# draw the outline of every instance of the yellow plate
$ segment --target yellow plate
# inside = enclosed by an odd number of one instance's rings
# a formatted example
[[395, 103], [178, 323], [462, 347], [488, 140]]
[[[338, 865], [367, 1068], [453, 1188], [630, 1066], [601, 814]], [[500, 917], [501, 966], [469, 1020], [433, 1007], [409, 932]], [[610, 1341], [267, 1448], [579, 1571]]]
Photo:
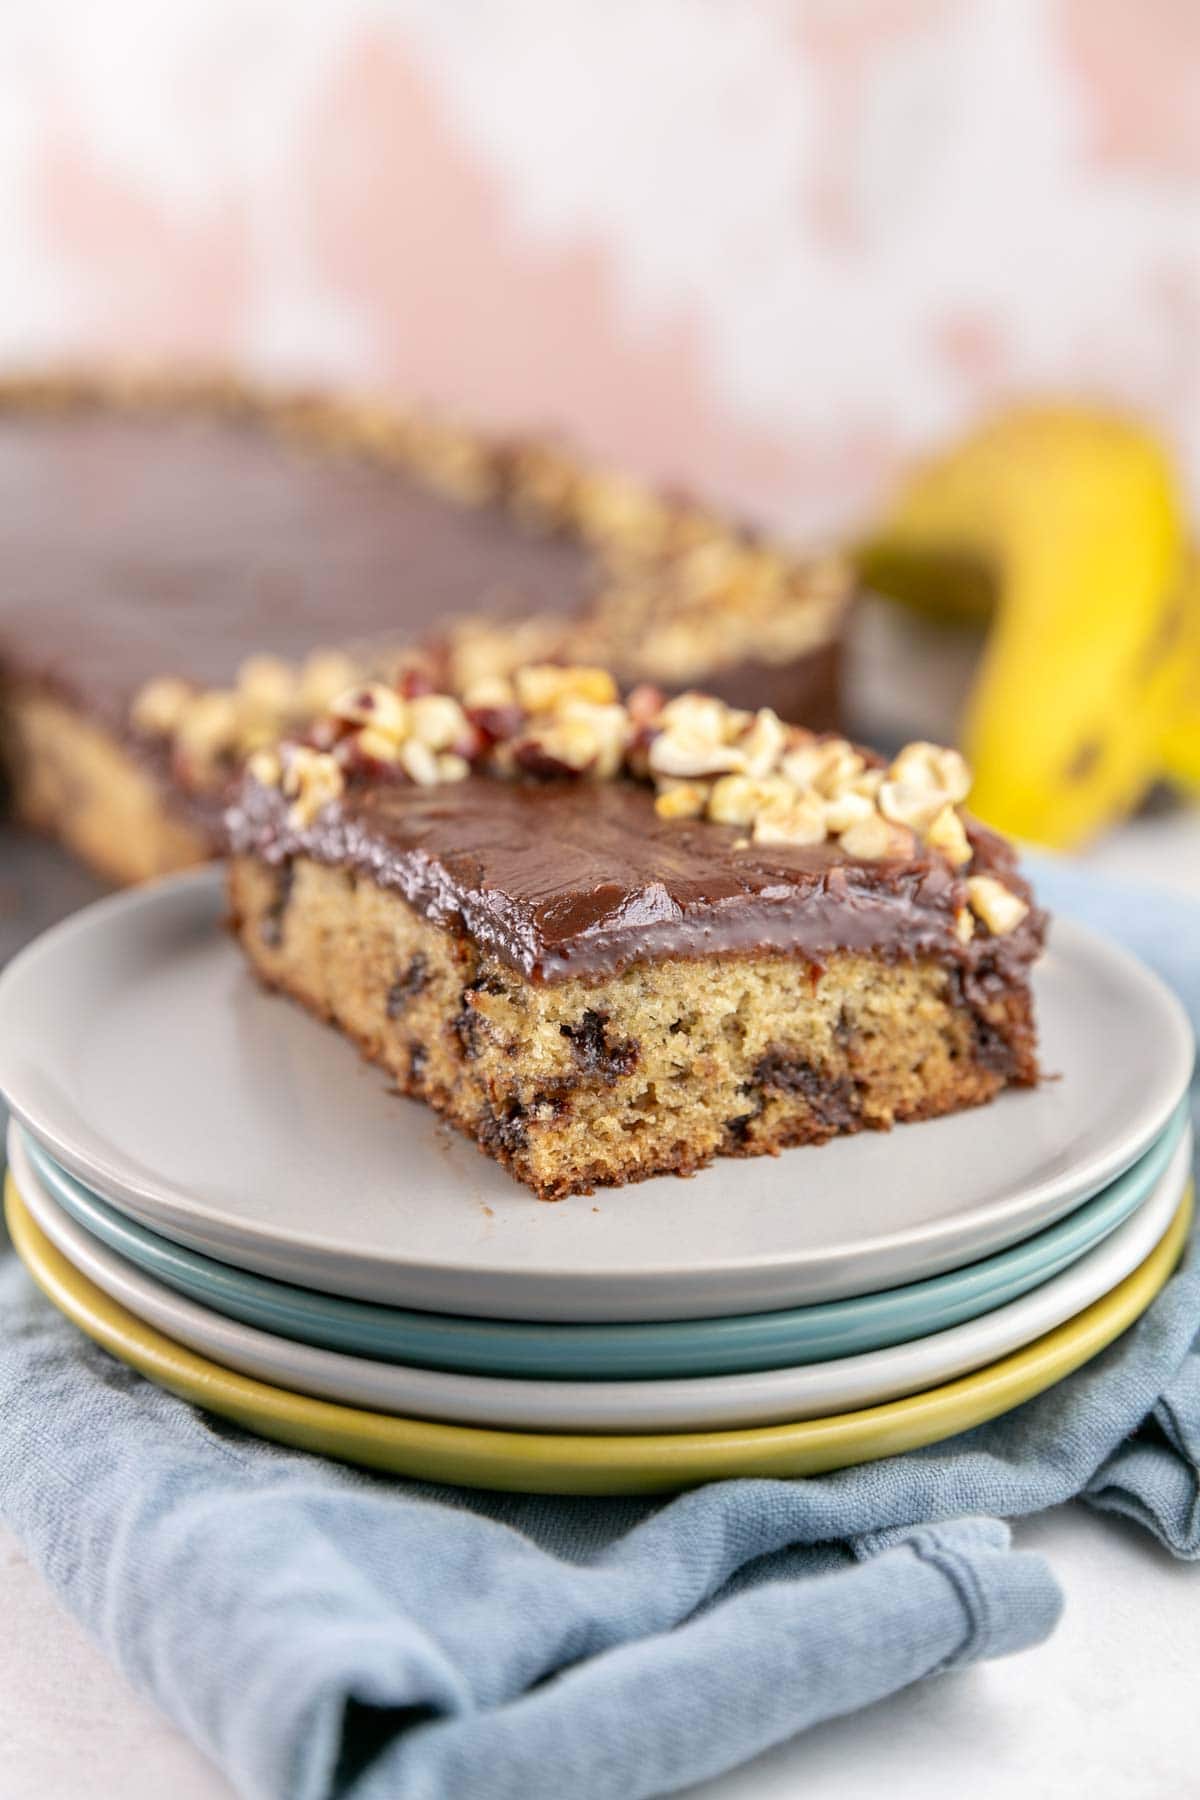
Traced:
[[234, 1373], [181, 1347], [133, 1316], [78, 1273], [38, 1229], [8, 1176], [5, 1211], [14, 1245], [39, 1287], [68, 1318], [111, 1353], [179, 1396], [273, 1440], [362, 1465], [420, 1479], [513, 1491], [588, 1494], [620, 1494], [672, 1490], [719, 1478], [800, 1476], [821, 1473], [933, 1443], [1002, 1414], [1053, 1385], [1100, 1352], [1141, 1315], [1167, 1280], [1183, 1248], [1193, 1211], [1191, 1185], [1162, 1241], [1133, 1274], [1071, 1321], [990, 1367], [918, 1395], [844, 1415], [789, 1425], [734, 1431], [651, 1436], [572, 1436], [483, 1430], [393, 1417], [304, 1397]]

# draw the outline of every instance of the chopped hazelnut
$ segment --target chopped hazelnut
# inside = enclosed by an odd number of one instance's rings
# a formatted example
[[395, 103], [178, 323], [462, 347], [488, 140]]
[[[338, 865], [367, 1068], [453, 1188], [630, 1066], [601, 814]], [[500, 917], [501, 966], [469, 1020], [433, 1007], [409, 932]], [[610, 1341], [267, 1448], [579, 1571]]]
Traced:
[[671, 700], [661, 709], [660, 721], [663, 731], [708, 739], [715, 744], [728, 743], [752, 723], [752, 715], [744, 711], [731, 708], [719, 699], [696, 692], [687, 692]]
[[355, 755], [384, 765], [393, 764], [398, 761], [400, 745], [396, 738], [371, 726], [365, 726], [346, 741], [352, 760]]
[[414, 435], [415, 460], [430, 483], [454, 498], [469, 504], [481, 504], [492, 496], [495, 486], [495, 474], [485, 447], [468, 433], [456, 427], [422, 419]]
[[530, 714], [554, 710], [570, 698], [601, 704], [611, 704], [618, 699], [616, 684], [607, 670], [583, 666], [562, 666], [545, 663], [527, 665], [515, 671], [514, 682], [519, 702]]
[[972, 911], [988, 928], [993, 935], [1004, 935], [1017, 927], [1029, 912], [1027, 903], [996, 879], [989, 876], [976, 876], [967, 879], [968, 896]]
[[267, 787], [278, 787], [282, 779], [282, 763], [278, 752], [272, 749], [257, 750], [248, 760], [247, 766], [250, 776], [261, 785]]
[[945, 805], [925, 831], [925, 843], [942, 853], [953, 866], [962, 867], [970, 862], [973, 852], [962, 819], [953, 806]]
[[[538, 765], [552, 772], [556, 764], [560, 772], [581, 774], [595, 765], [600, 749], [598, 737], [591, 725], [585, 722], [564, 719], [549, 721], [544, 728], [533, 733], [525, 740], [527, 750]], [[528, 754], [525, 760], [531, 768], [535, 764]]]
[[240, 698], [253, 710], [280, 719], [285, 718], [293, 707], [297, 692], [297, 675], [292, 665], [277, 657], [262, 655], [247, 658], [238, 669], [236, 685]]
[[395, 752], [395, 759], [409, 778], [419, 786], [436, 786], [439, 779], [437, 756], [429, 747], [416, 740], [410, 739], [399, 746]]
[[724, 534], [718, 534], [706, 538], [685, 554], [679, 564], [678, 579], [685, 596], [692, 601], [707, 600], [729, 589], [736, 581], [741, 572], [746, 553], [742, 545]]
[[708, 815], [717, 822], [735, 825], [750, 825], [757, 815], [771, 808], [786, 808], [799, 797], [796, 789], [781, 776], [768, 776], [757, 780], [743, 774], [729, 774], [714, 782], [709, 798]]
[[290, 751], [283, 768], [282, 779], [283, 793], [294, 802], [289, 809], [289, 821], [302, 829], [312, 823], [323, 807], [339, 797], [345, 787], [341, 770], [332, 755], [296, 745]]
[[202, 763], [214, 761], [236, 744], [240, 723], [237, 697], [232, 691], [210, 690], [193, 696], [176, 723], [174, 735], [178, 746], [184, 755]]
[[863, 759], [845, 739], [834, 738], [823, 741], [802, 742], [786, 752], [781, 761], [782, 772], [799, 787], [813, 787], [826, 797], [832, 797], [849, 786], [851, 782], [861, 774], [865, 767]]
[[922, 741], [916, 741], [905, 746], [895, 758], [888, 771], [889, 779], [908, 787], [938, 791], [953, 805], [966, 800], [971, 786], [971, 772], [965, 760], [957, 751]]
[[969, 907], [960, 907], [955, 914], [954, 925], [956, 938], [964, 944], [970, 942], [974, 934], [974, 918]]
[[625, 477], [607, 472], [591, 472], [580, 479], [573, 497], [577, 517], [585, 534], [621, 549], [642, 554], [653, 554], [662, 548], [670, 529], [670, 512], [658, 496]]
[[360, 672], [352, 658], [342, 652], [333, 650], [316, 650], [308, 656], [301, 669], [298, 694], [298, 706], [306, 715], [327, 710], [337, 698], [360, 679]]
[[762, 708], [755, 715], [752, 724], [739, 737], [737, 744], [743, 755], [747, 774], [754, 777], [765, 777], [776, 768], [787, 739], [786, 728], [772, 708]]
[[924, 787], [906, 781], [884, 780], [878, 791], [878, 809], [886, 818], [924, 835], [947, 805], [946, 792], [935, 787]]
[[825, 801], [825, 817], [828, 830], [835, 835], [846, 832], [854, 826], [871, 818], [875, 811], [872, 800], [864, 795], [848, 789]]
[[835, 797], [847, 788], [863, 774], [866, 765], [863, 756], [845, 740], [838, 739], [826, 746], [826, 760], [817, 780], [818, 789], [827, 797]]
[[744, 767], [744, 755], [736, 747], [723, 744], [714, 736], [678, 728], [663, 731], [654, 738], [648, 750], [649, 767], [655, 773], [686, 778], [695, 776], [716, 775], [725, 771], [741, 771]]
[[760, 844], [790, 844], [802, 846], [813, 846], [824, 842], [827, 835], [824, 808], [819, 797], [811, 792], [798, 792], [793, 789], [794, 797], [787, 801], [771, 805], [756, 815], [753, 824], [753, 842]]
[[409, 701], [407, 711], [408, 735], [435, 751], [443, 751], [462, 741], [467, 729], [468, 722], [463, 709], [456, 700], [447, 695], [431, 693]]
[[600, 779], [612, 779], [619, 771], [632, 733], [627, 711], [619, 704], [601, 704], [573, 698], [564, 703], [558, 714], [557, 723], [561, 729], [590, 735], [593, 753], [587, 760], [593, 774]]
[[492, 675], [480, 677], [474, 680], [463, 690], [462, 705], [469, 710], [485, 710], [502, 709], [514, 706], [516, 699], [515, 688], [507, 678]]
[[877, 804], [879, 792], [885, 778], [885, 772], [879, 768], [867, 767], [849, 781], [845, 790], [868, 798]]
[[278, 741], [282, 725], [281, 720], [262, 717], [256, 720], [241, 719], [238, 727], [236, 745], [237, 750], [244, 756], [274, 743]]
[[369, 682], [346, 691], [335, 700], [330, 709], [334, 717], [347, 724], [370, 727], [399, 742], [408, 734], [408, 706], [392, 688], [378, 682]]
[[703, 815], [709, 791], [705, 785], [678, 780], [663, 788], [657, 795], [654, 803], [656, 814], [665, 820], [691, 819]]
[[517, 510], [524, 515], [532, 514], [545, 522], [554, 523], [563, 519], [569, 507], [577, 478], [575, 468], [559, 455], [540, 446], [529, 445], [520, 447], [514, 457], [512, 494]]
[[916, 848], [914, 834], [904, 827], [886, 819], [878, 813], [873, 813], [869, 818], [853, 825], [841, 834], [840, 843], [846, 854], [860, 860], [869, 861], [910, 857]]
[[136, 729], [157, 736], [169, 736], [174, 732], [185, 710], [194, 698], [194, 690], [189, 683], [176, 677], [164, 676], [152, 680], [145, 685], [134, 699], [131, 710], [131, 721]]

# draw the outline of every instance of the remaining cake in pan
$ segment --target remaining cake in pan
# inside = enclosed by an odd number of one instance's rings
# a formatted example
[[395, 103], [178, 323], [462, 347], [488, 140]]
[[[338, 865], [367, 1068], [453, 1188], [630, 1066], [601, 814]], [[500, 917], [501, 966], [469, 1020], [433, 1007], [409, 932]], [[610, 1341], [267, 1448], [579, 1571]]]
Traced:
[[426, 1099], [545, 1199], [670, 1171], [691, 1173], [718, 1155], [748, 1155], [963, 1108], [1038, 1078], [1029, 977], [1045, 928], [1007, 845], [962, 814], [970, 776], [956, 752], [913, 743], [889, 765], [839, 738], [783, 725], [774, 711], [741, 712], [712, 697], [638, 688], [624, 702], [601, 670], [541, 665], [477, 688], [464, 705], [445, 695], [376, 684], [345, 694], [303, 742], [257, 753], [229, 818], [233, 925], [257, 973], [339, 1025], [408, 1092]]
[[14, 383], [0, 391], [0, 732], [16, 811], [116, 879], [137, 879], [211, 855], [230, 784], [247, 752], [309, 719], [352, 681], [412, 667], [452, 691], [528, 660], [601, 659], [630, 681], [649, 677], [674, 690], [700, 680], [726, 694], [833, 724], [838, 641], [850, 585], [837, 560], [805, 562], [682, 501], [672, 501], [533, 445], [495, 443], [373, 406], [255, 396], [231, 385], [65, 381]]

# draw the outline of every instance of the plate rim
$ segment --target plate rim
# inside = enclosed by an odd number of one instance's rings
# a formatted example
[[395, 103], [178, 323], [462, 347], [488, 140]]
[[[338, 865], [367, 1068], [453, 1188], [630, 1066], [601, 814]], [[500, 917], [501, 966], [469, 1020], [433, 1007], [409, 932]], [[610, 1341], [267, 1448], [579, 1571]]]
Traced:
[[73, 1271], [13, 1199], [16, 1185], [5, 1177], [5, 1214], [16, 1252], [47, 1299], [92, 1340], [169, 1391], [280, 1443], [397, 1474], [503, 1491], [591, 1494], [667, 1492], [717, 1478], [816, 1474], [934, 1443], [1013, 1409], [1089, 1362], [1141, 1316], [1172, 1273], [1186, 1242], [1194, 1209], [1194, 1184], [1190, 1183], [1172, 1225], [1156, 1249], [1119, 1286], [1070, 1322], [985, 1369], [902, 1400], [822, 1420], [724, 1433], [617, 1436], [509, 1433], [398, 1418], [313, 1400], [223, 1370], [140, 1323]]
[[[1187, 1108], [1182, 1104], [1161, 1136], [1132, 1168], [1081, 1208], [1030, 1239], [964, 1268], [862, 1296], [776, 1312], [712, 1319], [593, 1325], [528, 1323], [419, 1312], [327, 1295], [232, 1267], [159, 1236], [109, 1206], [54, 1164], [48, 1153], [14, 1119], [9, 1126], [9, 1160], [22, 1184], [24, 1168], [78, 1229], [168, 1291], [218, 1316], [283, 1340], [369, 1360], [492, 1378], [593, 1381], [689, 1379], [716, 1348], [717, 1368], [705, 1361], [701, 1372], [708, 1379], [885, 1352], [939, 1332], [958, 1328], [1024, 1298], [1102, 1247], [1146, 1203], [1169, 1170], [1180, 1142], [1191, 1129]], [[1044, 1251], [1027, 1267], [1031, 1248], [1041, 1239], [1065, 1239], [1078, 1232], [1079, 1215], [1102, 1208], [1125, 1182], [1135, 1195], [1078, 1246]], [[371, 1343], [366, 1319], [396, 1320], [396, 1336]], [[441, 1335], [407, 1348], [398, 1340], [405, 1330]], [[804, 1315], [826, 1324], [804, 1338]], [[670, 1369], [646, 1366], [657, 1358], [675, 1363]], [[455, 1346], [455, 1336], [468, 1340], [465, 1355]], [[596, 1369], [605, 1356], [616, 1366]], [[169, 1266], [183, 1264], [182, 1280]], [[278, 1313], [272, 1289], [283, 1298]], [[928, 1322], [935, 1306], [943, 1317]]]
[[[347, 1265], [410, 1282], [436, 1268], [440, 1279], [475, 1281], [481, 1273], [472, 1267], [346, 1248], [330, 1235], [248, 1222], [219, 1205], [196, 1198], [173, 1181], [155, 1182], [140, 1175], [131, 1154], [108, 1142], [85, 1120], [80, 1150], [63, 1126], [11, 1091], [6, 1095], [11, 1110], [51, 1151], [57, 1161], [116, 1205], [169, 1236], [171, 1230], [209, 1231], [273, 1258], [299, 1255], [335, 1266], [345, 1282]], [[1064, 951], [1107, 962], [1152, 996], [1170, 1036], [1175, 1075], [1168, 1097], [1142, 1101], [1135, 1126], [1128, 1123], [1105, 1151], [1085, 1158], [1086, 1177], [1067, 1169], [971, 1214], [970, 1233], [976, 1240], [999, 1228], [1006, 1244], [1021, 1236], [1021, 1222], [1049, 1223], [1099, 1191], [1138, 1159], [1165, 1125], [1190, 1081], [1196, 1045], [1183, 1005], [1165, 982], [1130, 951], [1074, 920], [1054, 918], [1047, 950], [1066, 939]], [[110, 895], [70, 916], [27, 946], [0, 974], [0, 1070], [5, 1059], [3, 1014], [7, 995], [61, 945], [104, 926], [114, 914], [123, 921], [147, 908], [205, 908], [215, 927], [222, 907], [223, 889], [220, 868], [204, 867]], [[568, 1289], [578, 1299], [617, 1284], [642, 1291], [678, 1277], [676, 1267], [657, 1263], [632, 1269], [607, 1267], [538, 1269], [536, 1283]], [[688, 1280], [698, 1286], [785, 1277], [796, 1257], [781, 1250], [773, 1254], [724, 1259], [689, 1267]], [[929, 1260], [938, 1254], [927, 1223], [857, 1240], [852, 1248], [856, 1261], [875, 1262], [923, 1247]], [[840, 1264], [849, 1247], [834, 1245], [806, 1255], [803, 1266], [808, 1280]], [[487, 1271], [487, 1281], [511, 1285], [528, 1279], [515, 1267]], [[945, 1249], [960, 1238], [965, 1226], [945, 1224], [934, 1236]]]
[[[12, 1178], [23, 1207], [72, 1267], [133, 1316], [219, 1366], [335, 1403], [503, 1430], [579, 1432], [590, 1435], [728, 1429], [826, 1416], [938, 1385], [994, 1361], [1056, 1328], [1111, 1290], [1148, 1256], [1168, 1229], [1188, 1185], [1193, 1147], [1191, 1130], [1181, 1138], [1151, 1191], [1120, 1227], [1060, 1274], [1010, 1303], [961, 1324], [890, 1348], [764, 1371], [661, 1379], [596, 1381], [451, 1373], [320, 1348], [228, 1318], [181, 1296], [95, 1240], [61, 1208], [39, 1180], [18, 1140]], [[422, 1400], [337, 1391], [339, 1381], [353, 1380], [356, 1369], [427, 1392]], [[703, 1426], [687, 1414], [707, 1406], [727, 1414]], [[639, 1399], [647, 1403], [650, 1421], [636, 1424]], [[849, 1390], [869, 1385], [879, 1387], [870, 1400]]]

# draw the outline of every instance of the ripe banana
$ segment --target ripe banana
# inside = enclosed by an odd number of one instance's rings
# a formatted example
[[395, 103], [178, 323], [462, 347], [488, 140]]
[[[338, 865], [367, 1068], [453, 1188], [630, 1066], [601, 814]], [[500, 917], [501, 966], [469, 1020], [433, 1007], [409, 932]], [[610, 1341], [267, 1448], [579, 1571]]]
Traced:
[[941, 616], [993, 620], [960, 734], [977, 776], [971, 805], [985, 820], [1017, 836], [1060, 847], [1077, 845], [1132, 809], [1167, 766], [1200, 776], [1200, 708], [1187, 728], [1187, 685], [1200, 666], [1200, 605], [1185, 593], [1186, 537], [1170, 461], [1149, 433], [1119, 417], [1068, 407], [1023, 407], [988, 423], [956, 449], [919, 470], [858, 556], [867, 584]]

